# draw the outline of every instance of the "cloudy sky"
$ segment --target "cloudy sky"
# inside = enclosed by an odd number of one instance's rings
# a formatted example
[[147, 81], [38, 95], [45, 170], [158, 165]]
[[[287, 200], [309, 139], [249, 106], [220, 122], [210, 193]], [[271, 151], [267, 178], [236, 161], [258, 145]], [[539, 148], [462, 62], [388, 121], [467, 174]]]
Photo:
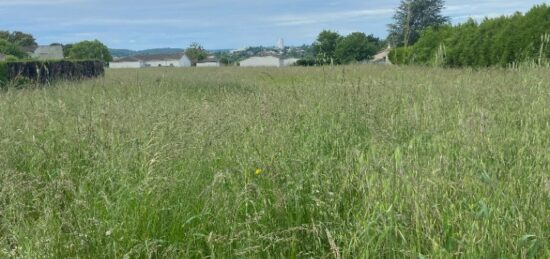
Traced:
[[[312, 42], [321, 30], [330, 29], [345, 34], [355, 31], [361, 31], [381, 37], [386, 37], [386, 24], [390, 23], [394, 9], [399, 5], [400, 0], [221, 0], [0, 0], [0, 30], [19, 30], [32, 33], [41, 45], [56, 42], [67, 43], [90, 39], [99, 39], [112, 48], [127, 48], [136, 50], [148, 48], [167, 47], [186, 47], [192, 42], [198, 42], [210, 49], [236, 48], [253, 45], [273, 46], [278, 38], [284, 38], [287, 45], [299, 45]], [[492, 17], [517, 11], [525, 12], [535, 4], [548, 3], [550, 0], [447, 0], [447, 8], [444, 13], [451, 17], [455, 24], [471, 17], [480, 19], [486, 16]]]

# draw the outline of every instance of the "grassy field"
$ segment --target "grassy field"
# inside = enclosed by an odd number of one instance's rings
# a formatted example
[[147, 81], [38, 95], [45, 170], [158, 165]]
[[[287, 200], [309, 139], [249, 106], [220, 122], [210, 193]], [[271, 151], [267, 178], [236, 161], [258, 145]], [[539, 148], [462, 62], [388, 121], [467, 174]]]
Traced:
[[155, 69], [108, 71], [105, 78], [77, 83], [62, 82], [43, 89], [11, 89], [0, 92], [0, 257], [49, 258], [190, 258], [199, 257], [222, 258], [430, 258], [453, 257], [482, 258], [550, 257], [550, 73], [546, 70], [453, 70], [407, 67], [349, 66], [345, 67], [264, 69]]

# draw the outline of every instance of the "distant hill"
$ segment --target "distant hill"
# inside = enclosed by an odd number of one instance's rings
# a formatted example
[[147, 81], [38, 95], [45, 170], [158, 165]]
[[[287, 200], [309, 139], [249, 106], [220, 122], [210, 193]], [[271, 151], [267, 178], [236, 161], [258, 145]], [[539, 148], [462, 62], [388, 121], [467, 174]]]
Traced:
[[113, 57], [127, 57], [141, 55], [146, 55], [167, 54], [183, 53], [184, 49], [176, 48], [158, 48], [154, 49], [150, 49], [137, 51], [125, 49], [109, 49], [110, 52]]

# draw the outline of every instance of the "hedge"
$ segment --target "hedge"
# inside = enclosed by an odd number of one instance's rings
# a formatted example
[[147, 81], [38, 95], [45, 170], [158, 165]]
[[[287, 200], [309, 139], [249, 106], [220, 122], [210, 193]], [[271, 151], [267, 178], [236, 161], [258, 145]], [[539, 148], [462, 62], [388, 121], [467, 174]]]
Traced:
[[499, 66], [503, 67], [519, 63], [532, 63], [540, 65], [550, 64], [550, 5], [542, 4], [534, 7], [524, 14], [518, 12], [513, 15], [493, 18], [487, 18], [480, 22], [471, 19], [464, 23], [456, 25], [447, 25], [436, 28], [429, 28], [424, 31], [419, 40], [412, 47], [393, 49], [390, 58], [393, 64], [442, 65], [448, 67], [484, 67]]
[[104, 75], [104, 68], [102, 62], [89, 60], [75, 61], [61, 60], [63, 61], [26, 61], [4, 62], [0, 62], [0, 84], [6, 84], [7, 82], [16, 81], [22, 79], [37, 83], [44, 83], [62, 79], [73, 80], [96, 77]]

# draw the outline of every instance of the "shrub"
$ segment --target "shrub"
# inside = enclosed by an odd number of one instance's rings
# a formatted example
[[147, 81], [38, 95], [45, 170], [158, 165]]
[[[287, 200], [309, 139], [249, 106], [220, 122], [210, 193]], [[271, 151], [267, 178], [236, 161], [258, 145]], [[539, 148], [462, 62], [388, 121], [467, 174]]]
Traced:
[[83, 61], [66, 61], [34, 61], [6, 62], [0, 63], [0, 81], [4, 83], [4, 84], [10, 81], [16, 81], [23, 79], [33, 82], [40, 83], [44, 83], [56, 80], [66, 79], [71, 80], [75, 80], [100, 76], [104, 75], [104, 70], [102, 62], [98, 61], [85, 60]]
[[0, 86], [6, 83], [7, 83], [8, 79], [8, 74], [7, 63], [3, 62], [0, 62]]
[[400, 48], [392, 49], [389, 54], [390, 62], [391, 60], [392, 64], [401, 65], [408, 64], [412, 64], [414, 59], [413, 54], [413, 48], [411, 47], [402, 47]]

